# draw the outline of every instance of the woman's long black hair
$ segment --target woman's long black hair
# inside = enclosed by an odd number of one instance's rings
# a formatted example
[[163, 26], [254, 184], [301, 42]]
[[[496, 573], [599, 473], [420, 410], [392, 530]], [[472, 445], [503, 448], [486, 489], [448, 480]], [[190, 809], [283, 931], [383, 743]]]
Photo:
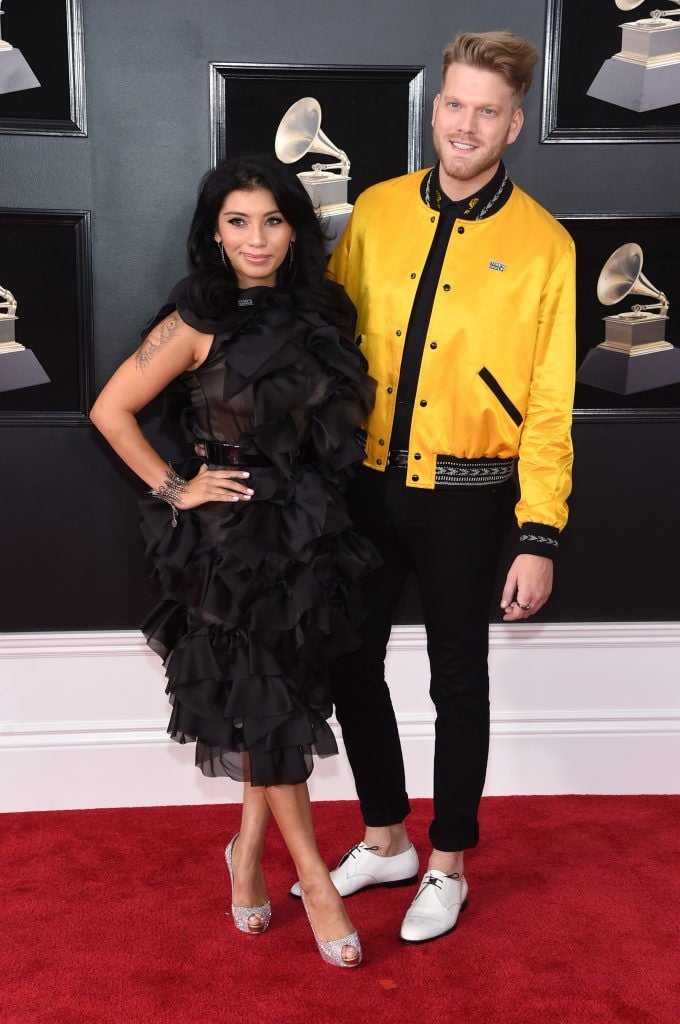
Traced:
[[321, 312], [332, 324], [346, 320], [348, 301], [343, 292], [325, 279], [324, 233], [308, 195], [295, 173], [272, 156], [264, 154], [229, 159], [222, 162], [204, 176], [199, 189], [198, 199], [188, 237], [188, 252], [192, 270], [188, 284], [188, 301], [199, 316], [215, 320], [231, 306], [238, 291], [237, 277], [230, 265], [225, 266], [214, 238], [219, 213], [227, 195], [235, 190], [268, 189], [274, 196], [278, 209], [295, 232], [294, 257], [292, 269], [287, 258], [278, 273], [279, 284], [289, 290], [299, 308]]

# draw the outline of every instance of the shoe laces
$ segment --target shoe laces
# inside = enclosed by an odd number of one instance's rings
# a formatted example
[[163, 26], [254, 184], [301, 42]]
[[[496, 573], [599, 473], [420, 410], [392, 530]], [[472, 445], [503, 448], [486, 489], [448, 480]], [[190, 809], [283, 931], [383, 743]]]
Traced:
[[[419, 890], [414, 900], [417, 900], [420, 895], [426, 891], [427, 887], [431, 885], [438, 889], [441, 889], [443, 885], [443, 880], [432, 875], [428, 872], [424, 877]], [[459, 880], [461, 875], [457, 872], [445, 876], [450, 879]]]
[[379, 849], [379, 846], [367, 846], [362, 840], [345, 853], [340, 860], [337, 866], [339, 869], [351, 856], [353, 859], [363, 850], [375, 851]]

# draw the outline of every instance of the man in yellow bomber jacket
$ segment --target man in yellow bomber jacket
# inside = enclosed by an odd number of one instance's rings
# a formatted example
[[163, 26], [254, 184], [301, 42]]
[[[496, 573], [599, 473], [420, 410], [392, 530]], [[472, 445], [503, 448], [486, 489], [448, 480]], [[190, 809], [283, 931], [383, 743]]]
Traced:
[[566, 520], [572, 457], [570, 431], [574, 378], [574, 246], [565, 229], [509, 179], [501, 158], [505, 147], [516, 140], [524, 121], [520, 104], [528, 89], [538, 55], [532, 44], [508, 32], [459, 35], [444, 51], [442, 88], [433, 105], [433, 138], [439, 160], [435, 167], [376, 185], [361, 196], [330, 264], [329, 275], [344, 286], [357, 307], [360, 342], [378, 386], [375, 410], [366, 424], [366, 461], [349, 495], [353, 516], [379, 547], [384, 563], [369, 582], [370, 611], [360, 651], [337, 662], [333, 694], [366, 825], [364, 840], [351, 849], [331, 876], [343, 896], [370, 885], [405, 884], [417, 878], [418, 860], [403, 823], [409, 809], [397, 727], [383, 670], [393, 613], [409, 572], [415, 572], [422, 599], [431, 669], [431, 695], [435, 704], [434, 817], [429, 830], [432, 852], [424, 878], [401, 926], [402, 940], [424, 942], [452, 931], [469, 890], [463, 871], [464, 850], [478, 843], [477, 810], [485, 778], [489, 728], [488, 677], [488, 612], [502, 543], [515, 513], [519, 527], [517, 551], [500, 600], [506, 622], [526, 619], [541, 608], [552, 590], [552, 561]]

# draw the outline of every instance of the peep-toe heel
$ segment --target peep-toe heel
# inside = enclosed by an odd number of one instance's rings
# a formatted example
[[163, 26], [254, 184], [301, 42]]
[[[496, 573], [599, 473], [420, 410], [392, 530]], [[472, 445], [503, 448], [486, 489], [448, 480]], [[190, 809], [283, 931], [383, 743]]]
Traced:
[[[268, 899], [263, 905], [244, 907], [235, 905], [232, 900], [231, 911], [235, 927], [243, 932], [251, 934], [261, 934], [268, 928], [271, 920], [271, 904]], [[238, 832], [228, 844], [225, 851], [225, 859], [230, 879], [233, 894], [234, 881], [232, 860], [234, 844], [239, 834]], [[254, 921], [254, 918], [260, 919]]]
[[[362, 951], [360, 941], [356, 931], [342, 938], [323, 941], [317, 937], [312, 924], [305, 898], [304, 893], [302, 893], [302, 902], [320, 955], [325, 962], [331, 965], [346, 968], [358, 967], [362, 960]], [[349, 960], [343, 957], [343, 948], [349, 945], [356, 950], [357, 956]]]

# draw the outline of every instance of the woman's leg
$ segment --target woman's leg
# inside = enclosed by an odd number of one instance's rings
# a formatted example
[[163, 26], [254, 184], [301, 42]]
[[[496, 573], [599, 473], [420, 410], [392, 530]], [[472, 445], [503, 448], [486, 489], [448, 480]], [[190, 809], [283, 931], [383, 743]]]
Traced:
[[264, 788], [252, 786], [246, 779], [243, 785], [243, 803], [240, 830], [232, 852], [232, 859], [234, 878], [232, 901], [235, 905], [245, 907], [260, 906], [266, 902], [267, 894], [261, 866], [265, 835], [270, 816], [270, 809], [264, 795]]
[[[313, 930], [317, 939], [323, 942], [345, 937], [354, 931], [341, 898], [330, 880], [330, 875], [318, 851], [312, 820], [310, 802], [306, 783], [292, 785], [267, 786], [264, 792], [266, 800], [273, 814], [296, 868]], [[357, 958], [357, 950], [347, 944], [342, 951], [343, 958], [347, 963]]]

